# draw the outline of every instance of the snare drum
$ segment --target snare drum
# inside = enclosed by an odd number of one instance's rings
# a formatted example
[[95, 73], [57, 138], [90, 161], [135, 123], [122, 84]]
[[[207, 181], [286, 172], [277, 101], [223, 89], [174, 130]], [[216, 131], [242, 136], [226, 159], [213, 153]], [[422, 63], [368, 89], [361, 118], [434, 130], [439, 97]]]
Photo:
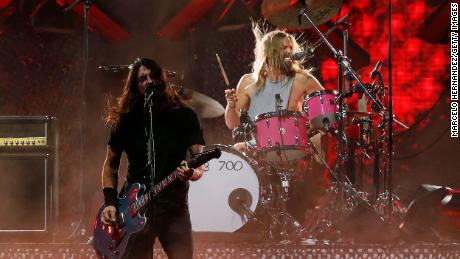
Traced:
[[213, 159], [206, 163], [203, 175], [199, 180], [190, 183], [188, 198], [190, 215], [193, 231], [220, 232], [233, 232], [239, 229], [248, 222], [248, 214], [243, 208], [242, 201], [251, 212], [255, 211], [259, 201], [259, 180], [256, 169], [256, 163], [239, 152], [230, 147], [222, 145], [213, 145], [208, 148], [218, 147], [222, 153], [220, 159]]
[[304, 113], [281, 110], [283, 111], [265, 113], [258, 115], [255, 120], [256, 126], [256, 150], [262, 153], [262, 155], [267, 161], [276, 162], [295, 161], [306, 157], [308, 148], [307, 125], [307, 118]]
[[307, 115], [311, 130], [326, 130], [336, 122], [335, 112], [337, 112], [336, 101], [336, 97], [337, 93], [335, 91], [327, 90], [323, 90], [319, 91], [316, 91], [306, 96], [303, 106], [304, 110]]

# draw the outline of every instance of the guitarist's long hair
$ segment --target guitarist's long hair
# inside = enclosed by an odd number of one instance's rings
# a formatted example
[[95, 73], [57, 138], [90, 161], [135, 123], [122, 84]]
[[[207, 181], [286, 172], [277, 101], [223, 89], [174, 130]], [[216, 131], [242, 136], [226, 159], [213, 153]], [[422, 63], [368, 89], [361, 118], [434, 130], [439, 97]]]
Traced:
[[111, 105], [109, 102], [107, 114], [105, 120], [106, 124], [116, 128], [123, 116], [131, 112], [143, 112], [144, 108], [144, 96], [138, 91], [138, 72], [140, 67], [143, 66], [150, 69], [152, 78], [157, 89], [154, 99], [155, 99], [153, 109], [154, 115], [158, 114], [164, 111], [184, 106], [186, 105], [176, 90], [172, 88], [167, 79], [167, 74], [154, 60], [147, 58], [141, 59], [137, 58], [129, 73], [121, 95], [117, 98], [115, 103]]

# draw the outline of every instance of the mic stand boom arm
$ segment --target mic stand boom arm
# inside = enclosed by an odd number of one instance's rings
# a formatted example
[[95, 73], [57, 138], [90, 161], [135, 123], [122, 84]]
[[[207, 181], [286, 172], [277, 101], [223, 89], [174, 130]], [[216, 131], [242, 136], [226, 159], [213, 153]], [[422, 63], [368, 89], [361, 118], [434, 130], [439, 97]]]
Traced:
[[356, 81], [358, 85], [361, 89], [373, 102], [372, 107], [375, 111], [380, 111], [383, 107], [382, 103], [373, 96], [366, 88], [362, 82], [359, 78], [357, 74], [351, 66], [348, 60], [341, 51], [337, 51], [313, 22], [308, 15], [305, 8], [301, 8], [300, 14], [304, 16], [316, 30], [325, 43], [333, 53], [336, 60], [338, 64], [342, 66], [347, 72], [347, 74], [351, 76]]

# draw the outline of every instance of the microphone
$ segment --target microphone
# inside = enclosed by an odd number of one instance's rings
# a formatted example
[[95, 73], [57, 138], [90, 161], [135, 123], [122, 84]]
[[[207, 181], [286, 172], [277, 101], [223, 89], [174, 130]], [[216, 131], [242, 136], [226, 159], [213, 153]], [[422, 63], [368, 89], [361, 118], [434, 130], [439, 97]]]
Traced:
[[[315, 49], [320, 46], [323, 42], [323, 41], [322, 37], [315, 42], [311, 45], [313, 47], [308, 48], [305, 50], [301, 52], [294, 53], [291, 57], [292, 60], [299, 60], [305, 57], [309, 58], [313, 56]], [[337, 28], [338, 25], [345, 23], [348, 19], [355, 11], [355, 9], [348, 13], [348, 14], [341, 18], [325, 33], [324, 32], [324, 36], [326, 36]]]
[[379, 71], [381, 68], [383, 63], [381, 63], [383, 62], [379, 60], [376, 64], [374, 68], [371, 73], [370, 78], [372, 80], [376, 77], [379, 72]]
[[306, 57], [308, 58], [313, 56], [314, 51], [316, 47], [311, 47], [313, 48], [308, 48], [305, 50], [301, 52], [294, 53], [291, 57], [292, 60], [298, 60], [302, 59]]
[[176, 76], [176, 72], [174, 71], [169, 70], [165, 70], [167, 75], [167, 76], [171, 77], [175, 77]]
[[352, 10], [347, 14], [338, 20], [336, 21], [334, 25], [338, 25], [347, 23], [348, 18], [354, 13], [355, 13], [355, 10], [354, 9]]
[[228, 204], [231, 209], [235, 212], [241, 216], [245, 216], [248, 218], [252, 217], [255, 213], [250, 209], [251, 203], [252, 205], [253, 199], [251, 194], [247, 189], [241, 188], [237, 188], [232, 191], [228, 197]]
[[152, 82], [148, 84], [147, 84], [144, 95], [144, 107], [146, 107], [154, 95], [156, 91], [156, 88], [154, 83]]
[[234, 141], [240, 142], [244, 142], [245, 140], [244, 135], [245, 137], [245, 132], [243, 127], [241, 126], [238, 127], [232, 130], [232, 137]]
[[251, 119], [247, 111], [243, 109], [241, 109], [240, 113], [240, 126], [232, 130], [232, 136], [235, 141], [245, 141], [245, 136], [251, 132], [255, 127], [255, 124]]
[[281, 109], [282, 105], [281, 106], [282, 101], [280, 95], [281, 94], [276, 94], [275, 97], [275, 110], [278, 111]]
[[147, 93], [148, 92], [154, 92], [156, 87], [155, 88], [155, 84], [156, 83], [152, 82], [147, 84], [145, 92]]
[[245, 130], [251, 130], [256, 127], [254, 122], [249, 115], [248, 111], [242, 109], [241, 111], [240, 118], [240, 124], [244, 126]]

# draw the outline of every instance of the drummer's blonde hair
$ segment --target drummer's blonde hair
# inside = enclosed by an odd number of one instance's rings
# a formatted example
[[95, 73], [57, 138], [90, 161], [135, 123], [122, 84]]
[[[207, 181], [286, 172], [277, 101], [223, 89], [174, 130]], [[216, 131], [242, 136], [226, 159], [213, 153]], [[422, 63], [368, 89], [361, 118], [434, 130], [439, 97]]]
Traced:
[[303, 51], [302, 47], [292, 35], [284, 31], [280, 30], [266, 31], [262, 29], [258, 23], [253, 21], [252, 24], [252, 30], [255, 37], [255, 46], [254, 51], [255, 59], [252, 65], [252, 76], [256, 83], [256, 88], [258, 92], [263, 86], [265, 82], [266, 72], [267, 66], [280, 70], [285, 76], [286, 74], [285, 80], [294, 77], [296, 73], [310, 73], [312, 69], [304, 69], [301, 63], [304, 60], [298, 61], [293, 61], [291, 67], [287, 67], [284, 65], [285, 61], [283, 41], [287, 37], [292, 44], [294, 53]]

